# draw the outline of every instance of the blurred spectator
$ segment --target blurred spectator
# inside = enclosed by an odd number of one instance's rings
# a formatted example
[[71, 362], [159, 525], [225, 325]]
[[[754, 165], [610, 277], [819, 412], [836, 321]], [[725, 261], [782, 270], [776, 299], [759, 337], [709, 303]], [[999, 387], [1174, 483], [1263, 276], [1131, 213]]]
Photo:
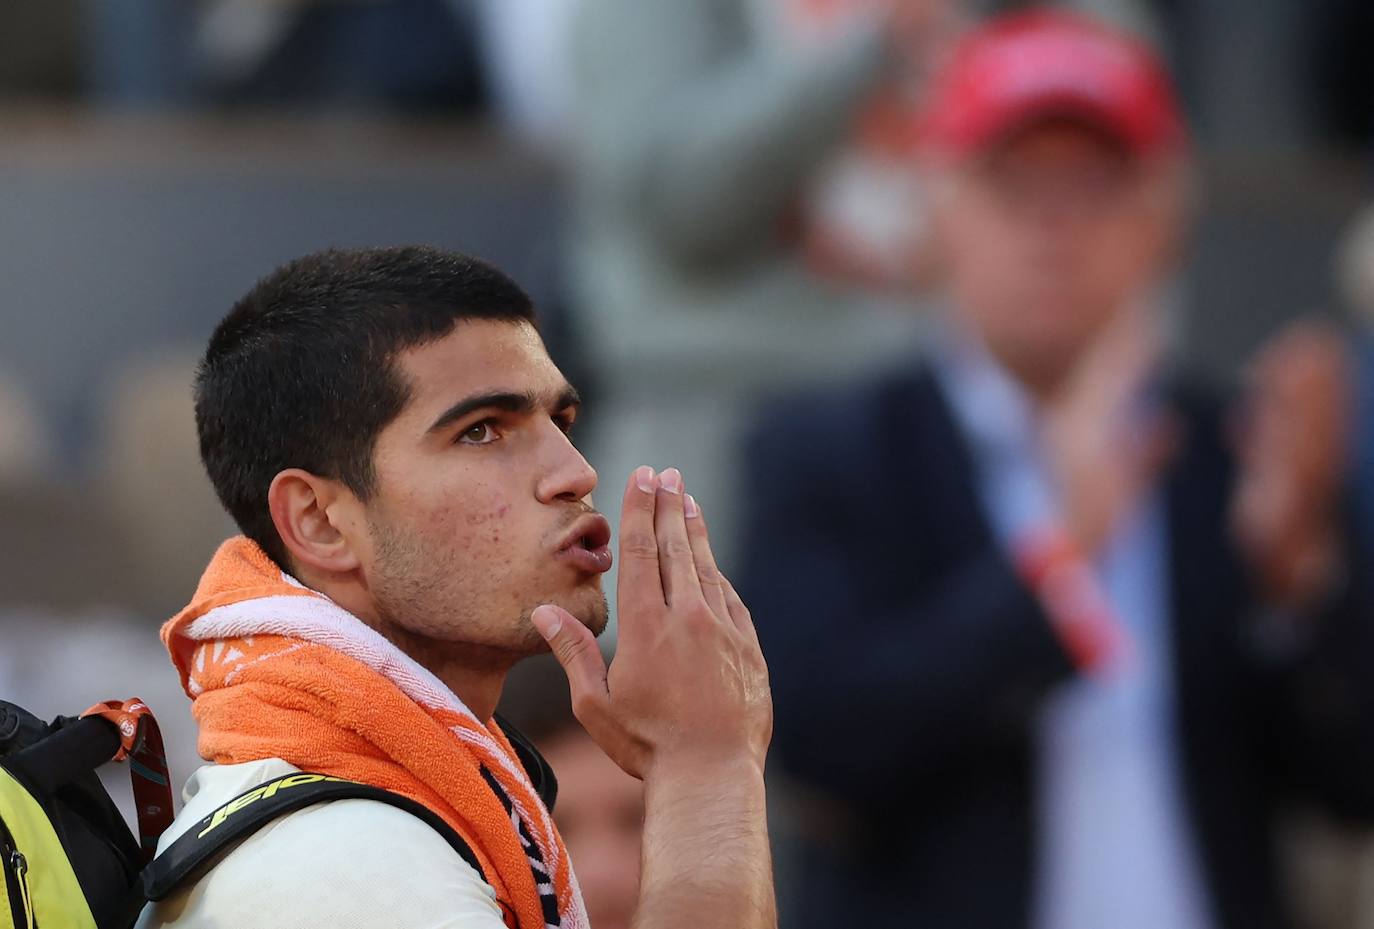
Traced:
[[230, 105], [473, 114], [486, 106], [486, 95], [478, 37], [470, 3], [459, 0], [204, 0], [196, 3], [162, 0], [95, 0], [86, 6], [91, 32], [93, 85], [106, 102], [145, 106], [205, 102]]
[[189, 38], [198, 7], [183, 0], [83, 0], [88, 55], [87, 70], [92, 99], [100, 104], [130, 107], [162, 107], [192, 102], [192, 64], [189, 46]]
[[137, 526], [117, 523], [105, 499], [82, 484], [44, 480], [0, 486], [0, 589], [0, 607], [37, 607], [60, 612], [120, 606], [138, 602], [142, 584], [128, 541]]
[[80, 39], [80, 0], [46, 0], [42, 3], [9, 3], [0, 8], [0, 97], [13, 97], [29, 101], [74, 96], [80, 88], [82, 75], [82, 51]]
[[1330, 140], [1362, 148], [1367, 156], [1374, 141], [1374, 62], [1368, 52], [1374, 37], [1374, 7], [1363, 0], [1324, 0], [1316, 9], [1303, 11], [1312, 23], [1315, 34], [1307, 49], [1307, 61], [1313, 72], [1312, 96], [1321, 128]]
[[187, 589], [194, 589], [205, 565], [223, 539], [233, 534], [233, 527], [217, 499], [201, 465], [195, 429], [192, 384], [196, 354], [170, 351], [127, 360], [104, 393], [105, 409], [100, 445], [95, 454], [97, 486], [121, 525], [138, 528], [128, 539], [128, 552], [140, 584], [137, 603], [150, 618], [161, 619], [173, 614]]
[[493, 110], [504, 126], [515, 135], [557, 151], [568, 130], [568, 75], [569, 31], [577, 0], [475, 0], [475, 9]]
[[13, 486], [41, 478], [48, 465], [52, 450], [52, 442], [27, 396], [14, 381], [0, 373], [0, 487]]
[[1354, 496], [1360, 525], [1374, 544], [1374, 208], [1366, 208], [1350, 225], [1342, 242], [1335, 269], [1342, 303], [1352, 314], [1357, 331], [1354, 349], [1356, 366], [1357, 390], [1352, 419], [1354, 438], [1353, 460]]
[[1340, 345], [1322, 330], [1294, 329], [1275, 342], [1258, 362], [1238, 448], [1231, 418], [1215, 391], [1172, 375], [1165, 363], [1165, 299], [1187, 212], [1188, 157], [1168, 80], [1150, 50], [1093, 21], [1067, 14], [1035, 11], [993, 21], [961, 43], [931, 94], [924, 146], [948, 308], [929, 357], [853, 389], [795, 397], [770, 411], [750, 449], [746, 589], [770, 659], [777, 710], [776, 748], [785, 768], [816, 796], [830, 828], [805, 847], [783, 913], [790, 928], [884, 922], [937, 927], [1263, 929], [1291, 924], [1276, 865], [1275, 823], [1291, 801], [1305, 798], [1344, 816], [1374, 816], [1374, 637], [1367, 573], [1338, 524], [1346, 380]]
[[41, 605], [62, 610], [84, 609], [127, 602], [138, 581], [122, 541], [125, 537], [100, 496], [53, 475], [52, 443], [28, 400], [16, 385], [0, 378], [0, 553], [0, 609], [7, 605], [26, 608]]
[[218, 101], [272, 106], [297, 105], [425, 111], [474, 112], [486, 104], [475, 30], [467, 4], [440, 0], [292, 0], [216, 0], [208, 4], [195, 36], [206, 86]]
[[[779, 385], [848, 370], [911, 341], [912, 318], [876, 311], [841, 282], [821, 278], [805, 265], [797, 211], [821, 169], [851, 141], [859, 114], [907, 71], [913, 49], [937, 45], [957, 7], [955, 0], [879, 0], [875, 2], [812, 3], [807, 0], [589, 0], [578, 7], [572, 30], [574, 187], [571, 250], [574, 299], [586, 325], [604, 395], [589, 425], [589, 456], [603, 473], [616, 479], [641, 463], [678, 466], [711, 515], [717, 555], [728, 566], [733, 537], [735, 441], [751, 396]], [[796, 25], [823, 11], [816, 28]]]
[[587, 906], [590, 923], [596, 929], [630, 929], [638, 895], [644, 804], [642, 783], [619, 768], [597, 746], [574, 717], [569, 700], [567, 678], [551, 656], [524, 661], [513, 669], [507, 680], [500, 712], [537, 746], [554, 771], [559, 786], [553, 816], [570, 853]]

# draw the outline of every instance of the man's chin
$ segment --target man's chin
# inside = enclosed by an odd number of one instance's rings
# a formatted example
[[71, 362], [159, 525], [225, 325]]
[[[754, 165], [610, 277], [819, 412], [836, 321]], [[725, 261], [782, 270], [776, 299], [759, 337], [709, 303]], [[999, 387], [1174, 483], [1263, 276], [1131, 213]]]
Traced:
[[580, 610], [569, 610], [583, 625], [587, 626], [594, 635], [599, 637], [605, 630], [608, 624], [609, 612], [605, 597], [598, 591], [598, 595], [595, 601]]
[[599, 637], [606, 629], [608, 625], [608, 611], [603, 600], [601, 610], [593, 617], [583, 621], [595, 636]]
[[[608, 626], [609, 611], [605, 596], [598, 587], [595, 591], [581, 591], [578, 596], [549, 601], [564, 609], [590, 630], [594, 636], [600, 636]], [[544, 643], [541, 637], [534, 633], [540, 644]], [[532, 622], [529, 630], [533, 632]]]

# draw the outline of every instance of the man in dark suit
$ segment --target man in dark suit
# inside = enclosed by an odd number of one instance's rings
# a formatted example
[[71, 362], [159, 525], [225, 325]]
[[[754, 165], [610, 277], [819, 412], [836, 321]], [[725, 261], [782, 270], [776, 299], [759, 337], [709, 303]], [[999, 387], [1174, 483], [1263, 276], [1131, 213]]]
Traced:
[[1262, 360], [1243, 431], [1216, 395], [1167, 375], [1161, 298], [1186, 217], [1186, 145], [1166, 75], [1150, 51], [1092, 21], [1036, 11], [990, 22], [961, 43], [932, 91], [926, 136], [937, 241], [944, 261], [948, 307], [928, 359], [851, 389], [793, 399], [769, 412], [750, 448], [747, 587], [773, 673], [778, 759], [825, 821], [789, 875], [800, 899], [784, 900], [784, 926], [888, 925], [941, 929], [1268, 929], [1290, 925], [1273, 845], [1276, 818], [1288, 802], [1305, 797], [1349, 817], [1374, 814], [1374, 614], [1367, 605], [1368, 568], [1342, 540], [1339, 499], [1341, 354], [1321, 333], [1290, 332]]

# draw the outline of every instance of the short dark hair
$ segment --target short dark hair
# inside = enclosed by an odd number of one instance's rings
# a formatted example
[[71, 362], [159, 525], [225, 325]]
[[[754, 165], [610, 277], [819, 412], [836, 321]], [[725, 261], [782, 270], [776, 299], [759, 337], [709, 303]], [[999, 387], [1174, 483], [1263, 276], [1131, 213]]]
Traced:
[[294, 467], [339, 480], [365, 501], [375, 489], [373, 454], [377, 435], [404, 409], [410, 389], [393, 365], [397, 353], [444, 338], [463, 320], [496, 320], [535, 324], [532, 300], [511, 278], [479, 259], [426, 246], [365, 249], [332, 249], [293, 260], [259, 281], [216, 327], [195, 377], [195, 413], [202, 460], [220, 500], [242, 532], [284, 568], [289, 566], [286, 550], [273, 524], [266, 499], [271, 482], [280, 471]]

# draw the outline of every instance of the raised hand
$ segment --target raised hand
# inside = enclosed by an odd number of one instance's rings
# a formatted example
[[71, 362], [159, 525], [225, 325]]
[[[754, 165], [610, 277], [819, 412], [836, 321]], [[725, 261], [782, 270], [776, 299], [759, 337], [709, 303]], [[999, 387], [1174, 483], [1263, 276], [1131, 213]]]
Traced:
[[644, 779], [646, 800], [640, 897], [634, 929], [695, 929], [702, 926], [730, 926], [736, 929], [775, 929], [777, 921], [767, 829], [763, 766], [772, 727], [772, 709], [766, 668], [749, 612], [715, 564], [700, 507], [684, 492], [681, 473], [670, 468], [658, 476], [646, 466], [635, 471], [626, 488], [622, 518], [618, 650], [608, 670], [589, 630], [559, 607], [544, 604], [531, 617], [567, 673], [576, 715], [599, 746], [627, 772]]
[[608, 670], [589, 630], [560, 608], [549, 604], [536, 609], [532, 618], [568, 675], [575, 714], [596, 742], [629, 774], [648, 779], [659, 765], [690, 768], [745, 762], [761, 769], [771, 734], [772, 714], [766, 667], [749, 612], [715, 562], [700, 506], [684, 491], [681, 473], [671, 468], [659, 475], [642, 466], [626, 485], [620, 537], [618, 654]]
[[1044, 438], [1050, 467], [1059, 489], [1065, 528], [1085, 552], [1091, 555], [1105, 543], [1118, 522], [1153, 481], [1175, 446], [1172, 426], [1163, 414], [1146, 406], [1145, 388], [1159, 355], [1159, 341], [1152, 321], [1142, 313], [1126, 314], [1111, 324], [1046, 407]]
[[1240, 477], [1232, 508], [1232, 528], [1269, 601], [1297, 607], [1317, 595], [1338, 570], [1339, 531], [1336, 511], [1347, 454], [1351, 383], [1350, 363], [1341, 335], [1330, 327], [1303, 320], [1285, 329], [1261, 351], [1251, 370], [1247, 407], [1239, 437]]

